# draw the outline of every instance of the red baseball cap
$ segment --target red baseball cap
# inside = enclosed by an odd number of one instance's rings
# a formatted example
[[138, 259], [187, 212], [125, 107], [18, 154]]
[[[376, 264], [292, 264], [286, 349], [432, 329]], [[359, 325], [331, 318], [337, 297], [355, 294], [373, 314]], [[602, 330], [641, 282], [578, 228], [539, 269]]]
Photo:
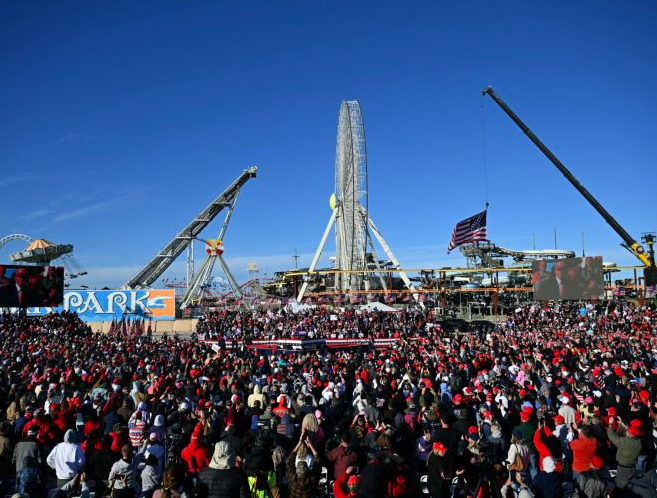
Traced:
[[447, 449], [441, 442], [437, 442], [433, 444], [433, 451], [444, 452], [448, 451], [447, 450]]
[[461, 394], [456, 394], [455, 396], [454, 394], [453, 400], [455, 403], [459, 403], [461, 402], [463, 398]]
[[630, 426], [628, 429], [628, 433], [631, 435], [635, 437], [639, 435], [640, 434], [640, 430], [639, 427], [635, 426]]
[[564, 417], [561, 415], [556, 415], [554, 418], [555, 423], [559, 424], [563, 424], [565, 421]]
[[358, 486], [360, 483], [360, 477], [357, 475], [351, 475], [348, 479], [347, 484], [350, 486]]

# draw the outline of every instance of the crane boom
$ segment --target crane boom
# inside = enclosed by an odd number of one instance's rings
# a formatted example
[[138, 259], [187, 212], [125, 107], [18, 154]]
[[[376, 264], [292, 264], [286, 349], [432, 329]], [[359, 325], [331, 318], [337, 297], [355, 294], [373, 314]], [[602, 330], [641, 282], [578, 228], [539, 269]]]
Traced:
[[489, 85], [482, 91], [482, 95], [487, 95], [491, 97], [514, 122], [557, 168], [566, 178], [584, 197], [616, 232], [620, 236], [624, 243], [623, 245], [648, 268], [654, 267], [654, 262], [651, 261], [642, 245], [631, 237], [628, 233], [592, 195], [525, 124], [505, 103], [495, 92]]
[[184, 228], [130, 280], [123, 286], [129, 288], [143, 288], [149, 286], [158, 279], [171, 264], [214, 218], [225, 208], [230, 206], [244, 184], [250, 179], [256, 177], [257, 167], [253, 166], [243, 171], [241, 175]]

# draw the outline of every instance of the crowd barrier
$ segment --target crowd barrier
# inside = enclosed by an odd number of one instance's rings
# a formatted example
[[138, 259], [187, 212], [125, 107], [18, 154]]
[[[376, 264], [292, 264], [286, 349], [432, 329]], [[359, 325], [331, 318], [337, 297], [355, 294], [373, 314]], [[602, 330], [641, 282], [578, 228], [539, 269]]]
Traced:
[[[246, 347], [250, 349], [254, 349], [258, 350], [263, 349], [276, 349], [298, 351], [311, 351], [325, 349], [344, 349], [363, 346], [368, 346], [378, 349], [386, 349], [396, 346], [399, 340], [398, 338], [369, 339], [353, 338], [344, 338], [340, 339], [278, 339], [254, 340]], [[219, 349], [219, 341], [200, 338], [201, 342], [214, 346], [213, 349]], [[227, 349], [230, 349], [241, 344], [240, 342], [227, 340], [225, 344]], [[409, 338], [410, 342], [418, 338]]]

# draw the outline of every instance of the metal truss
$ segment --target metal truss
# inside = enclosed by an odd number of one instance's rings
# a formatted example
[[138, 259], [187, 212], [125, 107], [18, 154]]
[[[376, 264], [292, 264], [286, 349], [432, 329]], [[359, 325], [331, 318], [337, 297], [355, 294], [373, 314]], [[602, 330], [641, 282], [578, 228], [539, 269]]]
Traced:
[[244, 171], [235, 181], [200, 213], [185, 227], [131, 279], [125, 284], [124, 288], [140, 289], [148, 287], [159, 278], [174, 261], [223, 209], [231, 206], [239, 193], [242, 186], [250, 179], [256, 177], [257, 167], [253, 166]]

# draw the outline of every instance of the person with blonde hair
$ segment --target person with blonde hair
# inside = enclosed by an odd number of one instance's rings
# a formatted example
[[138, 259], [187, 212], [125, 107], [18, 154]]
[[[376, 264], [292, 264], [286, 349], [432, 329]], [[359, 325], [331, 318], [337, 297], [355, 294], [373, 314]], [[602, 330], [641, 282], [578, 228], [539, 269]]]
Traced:
[[166, 468], [163, 474], [161, 488], [155, 491], [152, 498], [188, 498], [191, 496], [186, 491], [183, 484], [184, 478], [184, 470], [179, 464], [172, 464]]

